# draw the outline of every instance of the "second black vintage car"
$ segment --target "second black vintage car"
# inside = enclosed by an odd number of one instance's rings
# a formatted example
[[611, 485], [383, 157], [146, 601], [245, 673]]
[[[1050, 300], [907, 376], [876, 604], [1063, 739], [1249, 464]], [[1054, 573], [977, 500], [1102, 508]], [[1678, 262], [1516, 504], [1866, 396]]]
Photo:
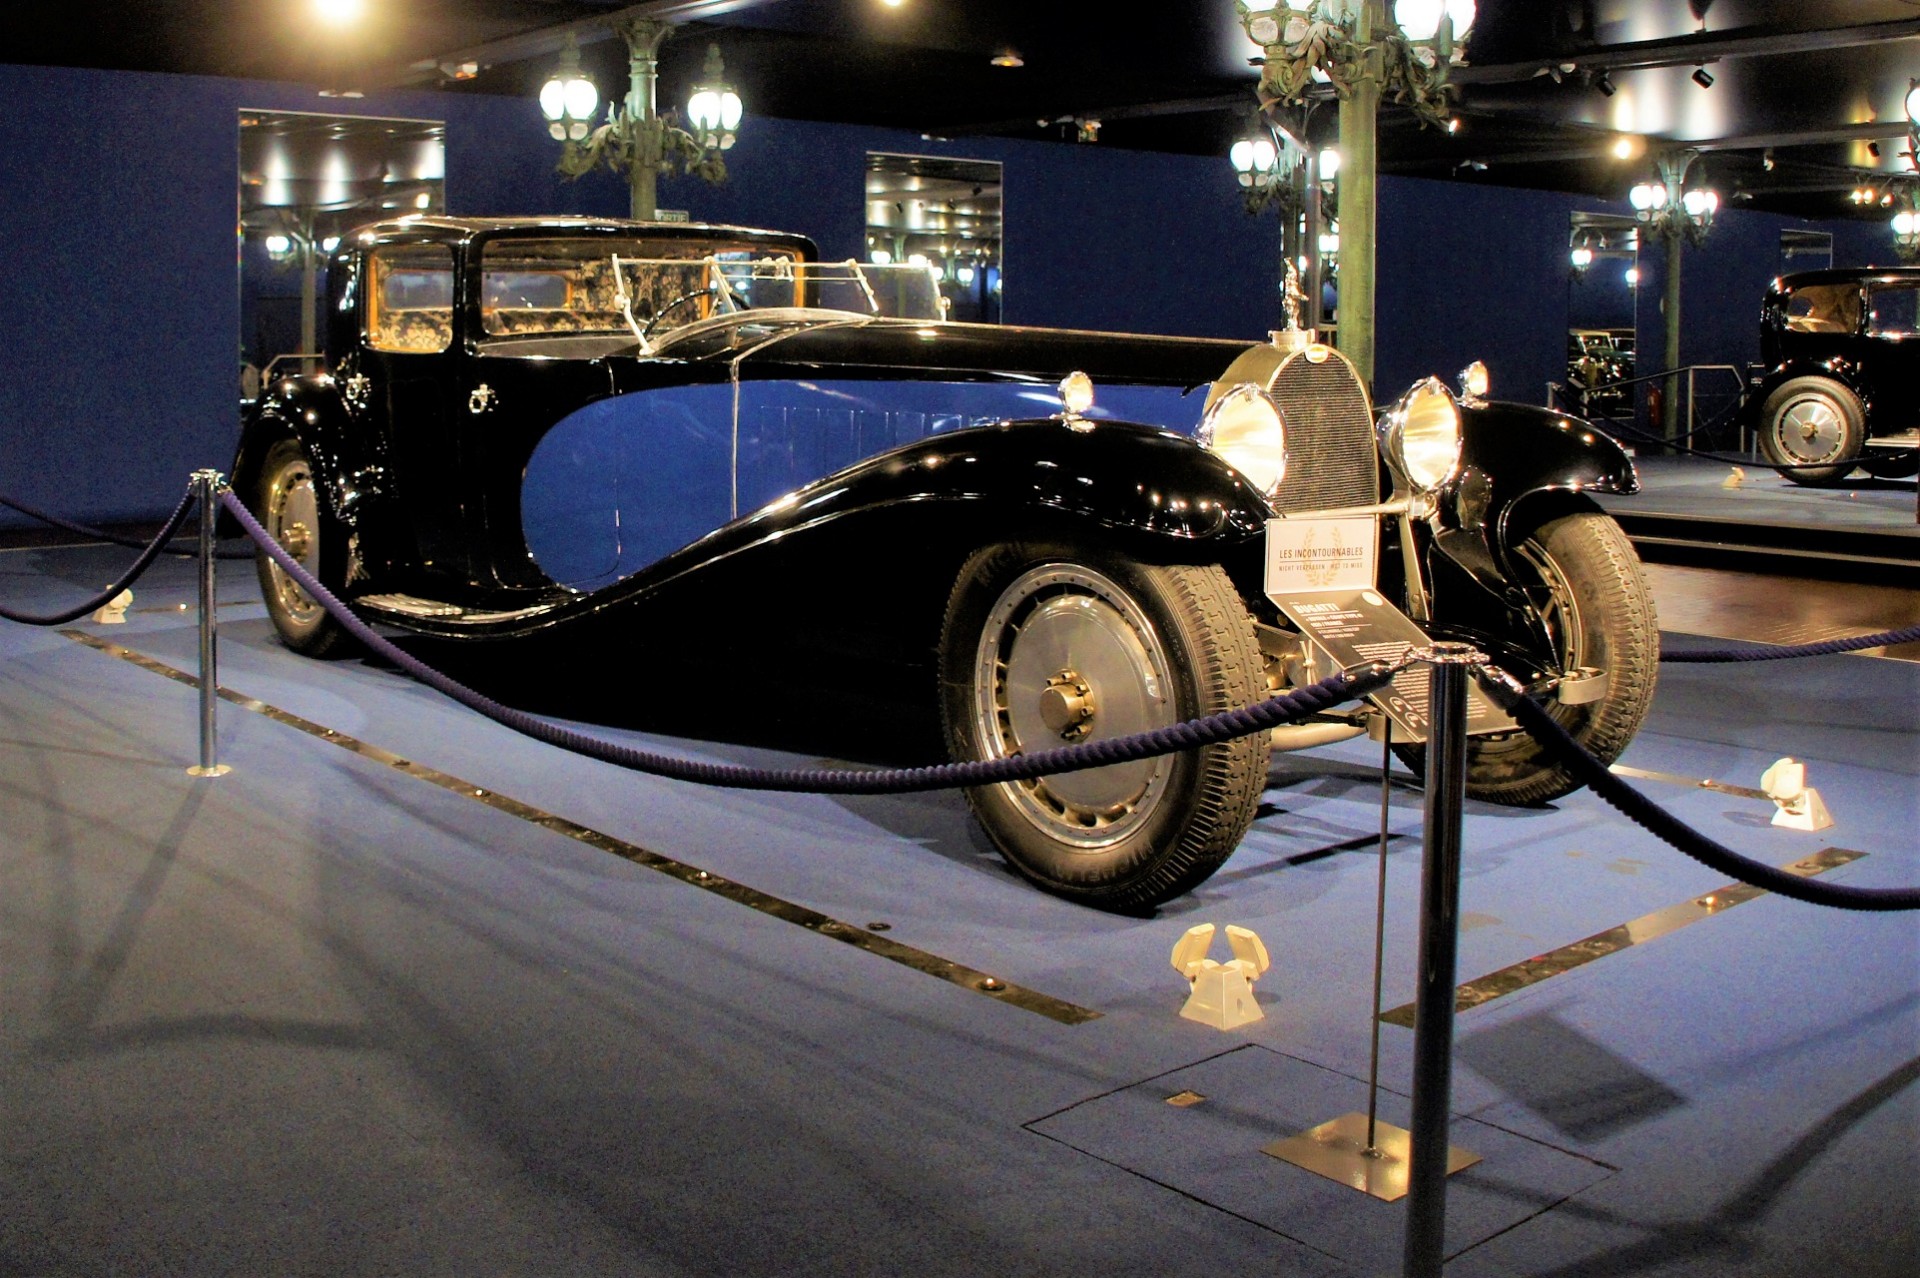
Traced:
[[[1632, 548], [1588, 494], [1634, 490], [1634, 471], [1616, 444], [1577, 419], [1420, 382], [1377, 420], [1363, 385], [1340, 354], [1296, 331], [1256, 344], [948, 323], [928, 271], [822, 262], [804, 237], [759, 231], [615, 221], [416, 219], [372, 226], [349, 238], [330, 264], [326, 371], [275, 381], [246, 422], [232, 483], [279, 541], [366, 618], [428, 635], [569, 657], [530, 665], [539, 677], [599, 690], [691, 680], [694, 660], [735, 689], [832, 670], [937, 706], [952, 758], [998, 757], [1137, 732], [1250, 703], [1433, 636], [1473, 641], [1536, 691], [1591, 750], [1610, 760], [1630, 741], [1651, 699], [1658, 653], [1654, 617]], [[1388, 728], [1417, 756], [1425, 675], [1416, 671], [1371, 702], [1308, 724], [1164, 758], [972, 790], [971, 809], [1013, 867], [1048, 890], [1107, 908], [1143, 909], [1204, 881], [1239, 844], [1268, 781], [1269, 754]], [[1541, 803], [1574, 783], [1488, 704], [1475, 707], [1471, 791], [1500, 803]], [[264, 556], [259, 574], [272, 620], [288, 646], [315, 655], [337, 648], [343, 631]]]
[[1762, 304], [1761, 335], [1763, 372], [1749, 399], [1761, 452], [1791, 480], [1806, 485], [1837, 484], [1858, 467], [1879, 478], [1910, 475], [1920, 468], [1920, 268], [1869, 268], [1796, 273], [1775, 279]]

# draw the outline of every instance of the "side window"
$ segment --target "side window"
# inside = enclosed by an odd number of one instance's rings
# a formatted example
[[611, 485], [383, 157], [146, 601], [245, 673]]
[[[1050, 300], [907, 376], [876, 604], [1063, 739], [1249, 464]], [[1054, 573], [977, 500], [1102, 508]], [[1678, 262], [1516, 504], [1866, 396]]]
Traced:
[[1850, 333], [1857, 331], [1859, 320], [1859, 289], [1855, 284], [1808, 285], [1795, 291], [1786, 301], [1787, 326], [1790, 330], [1802, 332]]
[[443, 245], [403, 245], [378, 248], [371, 254], [365, 332], [367, 346], [377, 350], [404, 353], [437, 353], [448, 349], [452, 335], [454, 266], [451, 247]]
[[1869, 332], [1875, 335], [1890, 336], [1913, 336], [1920, 333], [1920, 308], [1916, 308], [1916, 299], [1920, 299], [1920, 290], [1911, 285], [1894, 285], [1872, 288], [1870, 295], [1871, 304]]

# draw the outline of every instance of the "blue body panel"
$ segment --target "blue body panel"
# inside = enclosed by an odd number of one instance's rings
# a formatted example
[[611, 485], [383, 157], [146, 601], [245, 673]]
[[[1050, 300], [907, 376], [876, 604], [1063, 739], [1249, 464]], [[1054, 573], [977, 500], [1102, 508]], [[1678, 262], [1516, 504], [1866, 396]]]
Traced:
[[[937, 434], [998, 422], [1058, 414], [1060, 400], [1051, 386], [1033, 382], [789, 380], [740, 382], [738, 440], [733, 426], [736, 386], [725, 382], [639, 391], [595, 402], [562, 419], [541, 439], [527, 465], [520, 498], [526, 545], [543, 572], [562, 585], [589, 592], [638, 571], [746, 513], [876, 454]], [[1101, 385], [1090, 418], [1133, 421], [1191, 434], [1198, 425], [1206, 388]]]

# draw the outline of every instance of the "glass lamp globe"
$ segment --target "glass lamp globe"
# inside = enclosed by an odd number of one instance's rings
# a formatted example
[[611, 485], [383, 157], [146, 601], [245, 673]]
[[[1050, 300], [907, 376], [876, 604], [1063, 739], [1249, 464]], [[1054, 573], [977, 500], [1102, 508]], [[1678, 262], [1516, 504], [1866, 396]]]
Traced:
[[1430, 40], [1437, 34], [1441, 20], [1448, 12], [1446, 0], [1395, 0], [1393, 11], [1394, 20], [1408, 39], [1414, 41]]

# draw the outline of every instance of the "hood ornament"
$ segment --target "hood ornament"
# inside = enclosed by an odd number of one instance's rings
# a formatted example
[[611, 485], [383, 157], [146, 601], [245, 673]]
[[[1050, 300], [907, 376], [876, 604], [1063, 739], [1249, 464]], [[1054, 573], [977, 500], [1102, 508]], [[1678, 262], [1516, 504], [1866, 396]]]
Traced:
[[1302, 306], [1309, 299], [1300, 284], [1297, 268], [1293, 261], [1288, 260], [1286, 266], [1282, 297], [1285, 328], [1271, 331], [1270, 336], [1273, 346], [1286, 351], [1298, 351], [1314, 344], [1316, 335], [1313, 329], [1300, 327]]

